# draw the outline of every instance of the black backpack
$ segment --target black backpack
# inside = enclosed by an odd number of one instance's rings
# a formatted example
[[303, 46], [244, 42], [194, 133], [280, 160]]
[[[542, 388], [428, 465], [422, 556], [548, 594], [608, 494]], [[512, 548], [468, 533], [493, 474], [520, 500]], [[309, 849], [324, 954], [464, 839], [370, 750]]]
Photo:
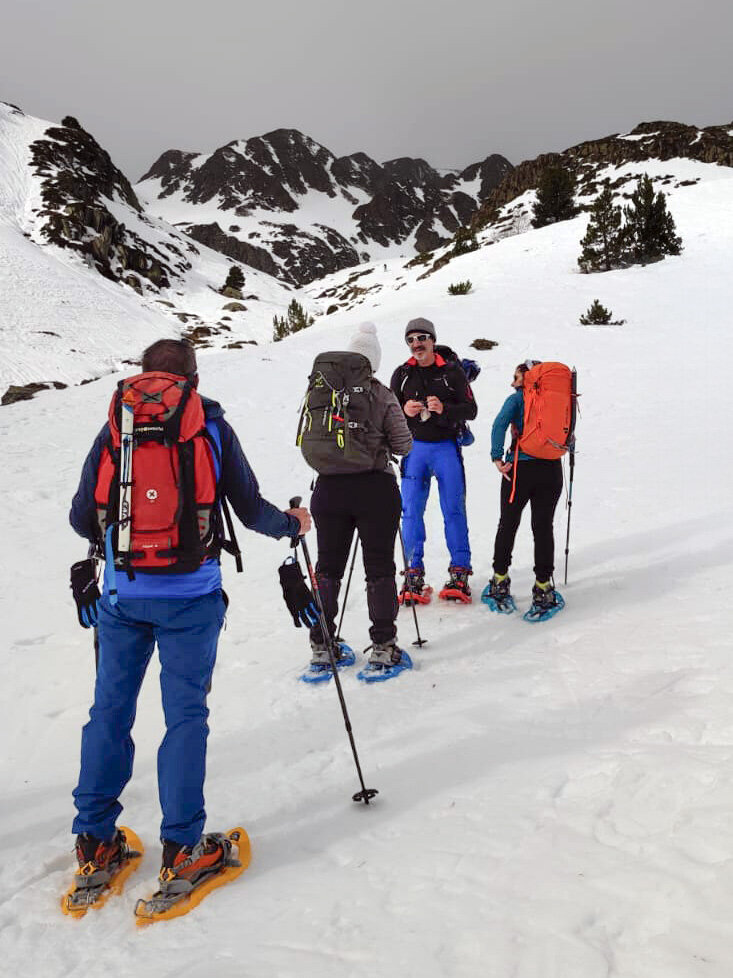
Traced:
[[373, 417], [374, 399], [371, 392], [372, 372], [369, 360], [362, 354], [346, 351], [320, 353], [314, 361], [302, 407], [296, 441], [307, 463], [320, 474], [350, 474], [383, 468], [386, 464], [386, 451]]

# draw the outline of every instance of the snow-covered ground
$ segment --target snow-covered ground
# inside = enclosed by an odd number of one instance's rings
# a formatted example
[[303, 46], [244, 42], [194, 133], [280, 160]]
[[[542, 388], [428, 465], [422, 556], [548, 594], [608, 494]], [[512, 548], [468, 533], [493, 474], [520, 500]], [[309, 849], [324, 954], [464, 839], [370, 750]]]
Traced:
[[[724, 371], [733, 354], [731, 266], [733, 259], [733, 170], [677, 192], [669, 199], [686, 251], [657, 265], [592, 276], [578, 275], [575, 264], [586, 218], [513, 237], [458, 260], [424, 281], [384, 291], [352, 313], [337, 313], [281, 344], [201, 356], [202, 390], [225, 404], [267, 497], [284, 506], [293, 493], [307, 494], [309, 475], [293, 443], [298, 405], [313, 354], [342, 345], [358, 317], [375, 319], [383, 346], [382, 380], [405, 355], [405, 321], [420, 314], [435, 321], [440, 339], [466, 355], [475, 336], [498, 340], [495, 350], [478, 354], [476, 444], [465, 452], [476, 599], [488, 578], [498, 505], [498, 475], [489, 460], [489, 424], [509, 390], [513, 365], [528, 356], [576, 364], [582, 396], [566, 610], [543, 626], [493, 616], [477, 601], [470, 607], [432, 605], [419, 613], [427, 647], [412, 650], [412, 615], [400, 612], [400, 636], [414, 654], [416, 669], [391, 683], [368, 688], [346, 673], [344, 685], [367, 784], [381, 793], [369, 809], [351, 802], [357, 784], [334, 688], [308, 688], [295, 680], [308, 658], [306, 635], [292, 628], [276, 580], [287, 546], [241, 530], [246, 573], [225, 569], [231, 605], [214, 680], [207, 799], [212, 830], [244, 822], [253, 842], [253, 863], [241, 880], [215, 893], [188, 917], [137, 930], [131, 912], [159, 870], [155, 756], [162, 729], [154, 667], [143, 689], [137, 721], [135, 778], [123, 796], [124, 817], [149, 846], [143, 865], [123, 896], [77, 922], [60, 915], [58, 903], [73, 870], [70, 829], [80, 730], [89, 705], [94, 669], [90, 635], [79, 628], [67, 585], [68, 565], [85, 551], [65, 521], [83, 457], [105, 414], [115, 377], [0, 410], [5, 511], [0, 589], [4, 625], [2, 803], [0, 807], [0, 952], [4, 973], [60, 978], [67, 975], [362, 978], [395, 974], [416, 978], [729, 978], [733, 939], [730, 906], [733, 883], [733, 675], [727, 598], [733, 566], [729, 400]], [[440, 585], [448, 562], [435, 490], [428, 507], [427, 576]], [[522, 611], [532, 584], [528, 514], [519, 535], [511, 578]], [[364, 585], [356, 574], [343, 632], [356, 649], [367, 645]], [[577, 319], [596, 297], [627, 323], [624, 327], [581, 327]], [[448, 297], [447, 284], [469, 277], [475, 288], [469, 296]], [[79, 343], [94, 331], [94, 318], [77, 318]], [[561, 508], [556, 523], [560, 567], [566, 526]]]

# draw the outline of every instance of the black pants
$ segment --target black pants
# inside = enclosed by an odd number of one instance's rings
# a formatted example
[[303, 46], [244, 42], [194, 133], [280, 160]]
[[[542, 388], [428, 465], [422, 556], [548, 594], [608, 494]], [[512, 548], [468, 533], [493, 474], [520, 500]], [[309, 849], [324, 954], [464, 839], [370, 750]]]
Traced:
[[[514, 543], [524, 507], [529, 501], [531, 509], [531, 523], [534, 540], [535, 574], [538, 581], [545, 582], [551, 578], [554, 570], [554, 550], [553, 517], [563, 486], [561, 460], [535, 460], [518, 460], [515, 499], [509, 503], [512, 487], [511, 481], [501, 479], [501, 514], [495, 541], [493, 568], [496, 573], [507, 574], [510, 565]], [[513, 473], [509, 471], [510, 480]]]
[[[333, 636], [338, 606], [338, 594], [346, 567], [355, 529], [360, 535], [367, 588], [368, 611], [371, 620], [370, 637], [374, 643], [383, 643], [395, 638], [398, 607], [395, 577], [394, 549], [401, 509], [400, 495], [395, 477], [388, 472], [370, 472], [351, 475], [319, 476], [311, 500], [311, 509], [317, 532], [318, 556], [316, 571], [327, 623]], [[323, 641], [320, 625], [311, 630], [311, 638], [318, 642]]]

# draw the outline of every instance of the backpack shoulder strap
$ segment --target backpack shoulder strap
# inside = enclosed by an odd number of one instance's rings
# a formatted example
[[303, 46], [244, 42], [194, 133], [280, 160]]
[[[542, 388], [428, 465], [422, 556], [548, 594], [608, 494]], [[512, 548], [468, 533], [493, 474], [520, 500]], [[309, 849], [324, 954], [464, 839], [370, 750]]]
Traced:
[[214, 463], [217, 487], [217, 498], [225, 521], [229, 539], [222, 534], [221, 547], [235, 557], [236, 572], [240, 574], [243, 570], [242, 554], [237, 540], [230, 509], [226, 498], [220, 491], [219, 486], [222, 468], [222, 450], [221, 433], [214, 419], [208, 419], [205, 424], [204, 432], [211, 447]]

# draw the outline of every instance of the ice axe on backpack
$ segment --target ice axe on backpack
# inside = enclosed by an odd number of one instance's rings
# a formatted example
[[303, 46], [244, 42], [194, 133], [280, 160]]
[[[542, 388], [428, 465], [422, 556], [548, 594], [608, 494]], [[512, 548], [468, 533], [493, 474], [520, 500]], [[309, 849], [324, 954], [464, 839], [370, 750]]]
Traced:
[[[298, 536], [293, 543], [294, 547], [301, 546], [313, 594], [316, 601], [320, 626], [327, 648], [334, 680], [338, 695], [346, 729], [351, 747], [361, 789], [352, 796], [352, 800], [356, 802], [363, 801], [367, 806], [378, 793], [378, 789], [366, 788], [362, 773], [351, 724], [341, 684], [335, 656], [335, 641], [329, 630], [324, 610], [317, 578], [310, 557], [309, 551], [304, 536]], [[289, 505], [291, 509], [299, 508], [303, 497], [295, 496], [290, 499]]]

